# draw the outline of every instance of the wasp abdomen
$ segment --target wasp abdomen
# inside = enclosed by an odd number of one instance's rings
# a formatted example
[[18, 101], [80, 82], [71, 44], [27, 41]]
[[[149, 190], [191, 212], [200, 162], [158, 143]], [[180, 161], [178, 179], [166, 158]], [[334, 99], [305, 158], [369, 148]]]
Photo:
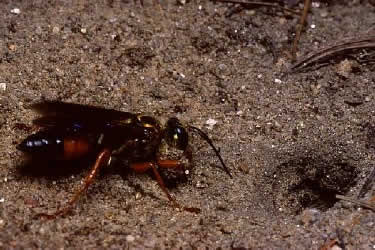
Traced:
[[16, 148], [32, 155], [40, 155], [47, 158], [54, 158], [68, 160], [76, 159], [85, 155], [89, 153], [92, 147], [90, 145], [88, 141], [85, 137], [65, 136], [57, 135], [53, 133], [49, 133], [45, 131], [41, 131], [28, 137], [22, 142]]
[[64, 141], [64, 159], [68, 160], [73, 159], [75, 159], [84, 156], [90, 152], [92, 148], [90, 144], [86, 138], [82, 137], [77, 137], [79, 138], [65, 138]]
[[24, 152], [33, 154], [34, 153], [40, 153], [57, 152], [63, 149], [63, 138], [43, 132], [39, 132], [37, 133], [29, 136], [17, 146], [17, 150], [18, 149]]

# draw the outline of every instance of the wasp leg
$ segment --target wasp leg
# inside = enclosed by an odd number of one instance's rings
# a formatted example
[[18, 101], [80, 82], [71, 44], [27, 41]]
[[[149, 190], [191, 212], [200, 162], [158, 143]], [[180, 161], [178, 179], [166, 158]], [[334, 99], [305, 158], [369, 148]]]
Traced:
[[[163, 180], [158, 171], [156, 167], [156, 164], [152, 162], [146, 162], [142, 163], [135, 163], [131, 164], [131, 168], [137, 172], [144, 172], [151, 168], [153, 172], [160, 187], [166, 195], [174, 207], [182, 209], [189, 212], [197, 213], [201, 212], [199, 208], [189, 207], [184, 207], [178, 204], [176, 200], [169, 194], [168, 190], [165, 185]], [[168, 167], [166, 168], [177, 167], [181, 165], [177, 162], [179, 161], [166, 160], [168, 161], [166, 165], [158, 165], [161, 167]], [[158, 162], [160, 161], [159, 159]]]
[[[160, 159], [157, 159], [157, 164], [159, 167], [173, 169], [184, 170], [185, 165], [179, 160], [172, 160], [168, 159], [164, 160]], [[184, 152], [184, 155], [187, 159], [189, 163], [189, 168], [192, 168], [193, 163], [193, 159], [192, 152], [191, 148], [188, 146]]]
[[184, 168], [183, 164], [182, 164], [177, 160], [164, 160], [158, 159], [157, 161], [157, 165], [163, 168], [168, 168], [166, 169], [170, 168], [177, 169], [182, 169]]
[[109, 162], [111, 154], [110, 150], [106, 149], [102, 150], [97, 157], [96, 161], [94, 165], [87, 176], [86, 177], [82, 186], [74, 195], [65, 207], [56, 211], [56, 212], [52, 214], [42, 213], [37, 214], [38, 217], [45, 217], [48, 219], [53, 219], [57, 217], [57, 216], [64, 215], [69, 212], [82, 193], [86, 191], [91, 183], [92, 183], [100, 168], [101, 167], [105, 165]]

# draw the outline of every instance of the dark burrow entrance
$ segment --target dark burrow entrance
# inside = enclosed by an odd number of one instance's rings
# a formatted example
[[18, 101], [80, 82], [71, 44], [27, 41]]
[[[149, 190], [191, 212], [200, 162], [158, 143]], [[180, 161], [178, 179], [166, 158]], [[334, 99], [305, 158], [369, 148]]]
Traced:
[[291, 159], [277, 166], [269, 177], [272, 178], [271, 185], [274, 204], [276, 209], [287, 213], [298, 214], [307, 208], [316, 208], [322, 211], [326, 210], [333, 206], [338, 200], [334, 197], [338, 194], [345, 194], [356, 184], [357, 174], [357, 170], [355, 166], [348, 161], [342, 159], [338, 159], [334, 157], [312, 155]]

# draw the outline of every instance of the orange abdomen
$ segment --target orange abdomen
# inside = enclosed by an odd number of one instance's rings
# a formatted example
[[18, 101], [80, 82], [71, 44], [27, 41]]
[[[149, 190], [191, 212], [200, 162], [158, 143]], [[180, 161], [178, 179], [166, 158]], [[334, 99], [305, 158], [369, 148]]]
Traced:
[[84, 138], [65, 138], [64, 141], [64, 152], [63, 156], [65, 160], [71, 160], [79, 158], [84, 156], [88, 154], [89, 153], [91, 148], [89, 142]]

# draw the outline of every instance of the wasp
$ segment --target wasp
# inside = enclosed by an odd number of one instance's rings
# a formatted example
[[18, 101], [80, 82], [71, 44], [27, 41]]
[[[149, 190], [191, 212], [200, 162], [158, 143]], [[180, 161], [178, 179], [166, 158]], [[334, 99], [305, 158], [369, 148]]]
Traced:
[[75, 193], [66, 205], [52, 214], [42, 213], [37, 215], [52, 219], [68, 213], [82, 194], [86, 191], [94, 180], [101, 168], [111, 164], [111, 158], [126, 160], [128, 167], [137, 173], [152, 172], [158, 184], [174, 207], [191, 212], [199, 213], [199, 208], [181, 206], [170, 194], [159, 172], [160, 169], [183, 169], [183, 162], [178, 159], [161, 159], [160, 153], [163, 143], [180, 151], [191, 161], [191, 148], [189, 144], [189, 133], [196, 133], [211, 146], [221, 163], [223, 170], [232, 178], [231, 174], [224, 162], [218, 150], [205, 132], [195, 126], [185, 126], [175, 117], [169, 118], [163, 126], [155, 117], [85, 105], [53, 101], [42, 101], [30, 107], [41, 115], [32, 122], [41, 129], [23, 140], [16, 148], [32, 157], [47, 159], [53, 159], [64, 162], [78, 160], [93, 154], [95, 160], [92, 166], [79, 189]]

